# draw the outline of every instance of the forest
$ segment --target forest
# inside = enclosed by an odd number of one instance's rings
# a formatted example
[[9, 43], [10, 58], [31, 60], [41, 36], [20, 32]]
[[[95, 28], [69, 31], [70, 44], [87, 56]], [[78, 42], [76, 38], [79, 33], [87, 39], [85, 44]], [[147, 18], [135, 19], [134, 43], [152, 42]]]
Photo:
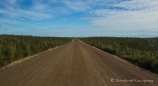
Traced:
[[135, 65], [150, 71], [156, 73], [158, 73], [158, 37], [152, 38], [144, 38], [126, 37], [86, 37], [84, 38], [80, 38], [80, 40], [86, 43], [91, 45], [92, 46], [96, 47], [104, 51], [115, 55], [130, 62]]
[[15, 35], [0, 35], [0, 68], [14, 61], [28, 56], [33, 55], [37, 53], [41, 52], [50, 48], [51, 48], [65, 44], [71, 41], [73, 39], [71, 38], [66, 38], [62, 37], [64, 38], [58, 37], [45, 37], [31, 36]]

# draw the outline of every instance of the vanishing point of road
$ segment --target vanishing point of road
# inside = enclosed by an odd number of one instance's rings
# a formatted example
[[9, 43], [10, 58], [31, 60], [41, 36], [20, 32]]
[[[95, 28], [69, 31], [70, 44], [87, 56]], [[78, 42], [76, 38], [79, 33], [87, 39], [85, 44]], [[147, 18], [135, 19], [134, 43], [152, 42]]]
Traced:
[[158, 86], [158, 76], [151, 73], [145, 71], [131, 64], [126, 61], [122, 60], [115, 56], [102, 51], [98, 49], [81, 42], [80, 40], [76, 39], [73, 40], [73, 41], [65, 45], [61, 46], [57, 48], [34, 57], [20, 63], [12, 66], [12, 67], [1, 70], [0, 71], [0, 86], [143, 86]]

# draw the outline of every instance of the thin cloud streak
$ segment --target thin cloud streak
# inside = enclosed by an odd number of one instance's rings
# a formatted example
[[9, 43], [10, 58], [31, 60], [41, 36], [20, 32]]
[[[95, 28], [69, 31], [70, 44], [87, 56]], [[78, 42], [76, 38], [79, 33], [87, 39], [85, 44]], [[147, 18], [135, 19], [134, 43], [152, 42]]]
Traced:
[[[5, 16], [9, 16], [10, 18], [14, 18], [19, 17], [31, 19], [45, 19], [50, 18], [52, 17], [52, 13], [51, 13], [52, 11], [48, 5], [48, 8], [46, 4], [43, 4], [35, 3], [31, 6], [29, 7], [32, 9], [24, 9], [26, 10], [19, 8], [21, 7], [20, 5], [20, 1], [19, 3], [15, 3], [18, 1], [14, 0], [14, 2], [9, 2], [9, 1], [4, 4], [4, 7], [6, 8], [0, 9], [0, 13], [4, 15]], [[9, 5], [6, 5], [7, 4]], [[15, 6], [16, 5], [18, 6]]]

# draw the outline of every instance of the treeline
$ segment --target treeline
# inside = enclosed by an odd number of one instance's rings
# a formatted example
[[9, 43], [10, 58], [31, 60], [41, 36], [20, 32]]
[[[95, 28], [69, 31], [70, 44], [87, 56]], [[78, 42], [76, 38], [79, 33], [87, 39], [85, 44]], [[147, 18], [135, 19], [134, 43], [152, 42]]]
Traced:
[[12, 62], [13, 61], [29, 56], [43, 51], [53, 47], [65, 44], [71, 41], [73, 39], [69, 38], [52, 37], [44, 37], [28, 36], [23, 36], [17, 35], [19, 36], [13, 35], [0, 35], [0, 67], [2, 67]]
[[145, 69], [149, 70], [153, 72], [158, 73], [158, 38], [138, 38], [122, 37], [90, 37], [86, 38], [81, 38], [82, 41], [86, 43], [96, 47], [102, 50], [110, 53], [119, 56], [119, 57], [129, 61], [134, 64]]

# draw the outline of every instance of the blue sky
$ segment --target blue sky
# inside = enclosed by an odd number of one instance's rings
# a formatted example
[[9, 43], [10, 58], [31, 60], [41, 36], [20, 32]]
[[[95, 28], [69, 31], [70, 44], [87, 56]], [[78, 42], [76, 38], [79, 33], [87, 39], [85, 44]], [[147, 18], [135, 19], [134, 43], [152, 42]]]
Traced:
[[7, 34], [24, 35], [47, 36], [72, 37], [76, 37], [99, 36], [124, 36], [151, 37], [158, 36], [158, 0], [1, 0], [0, 3], [0, 34]]

